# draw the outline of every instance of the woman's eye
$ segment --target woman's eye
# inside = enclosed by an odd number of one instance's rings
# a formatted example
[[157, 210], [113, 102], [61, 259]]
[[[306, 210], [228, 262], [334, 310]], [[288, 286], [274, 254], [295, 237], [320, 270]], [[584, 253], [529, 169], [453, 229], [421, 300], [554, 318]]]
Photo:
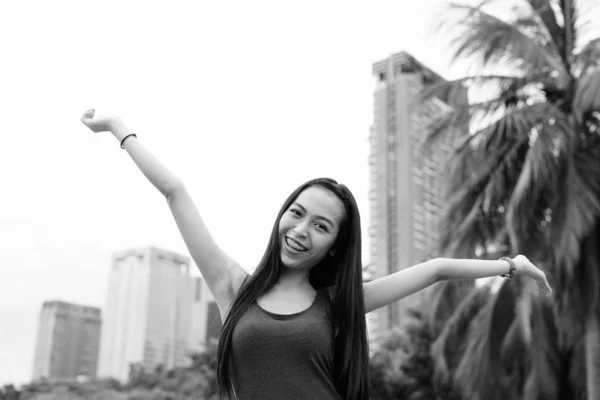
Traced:
[[319, 223], [317, 223], [316, 226], [320, 229], [326, 231], [324, 232], [328, 232], [327, 226], [323, 224]]
[[294, 214], [298, 216], [300, 216], [301, 215], [299, 211], [294, 209], [290, 209], [289, 211]]

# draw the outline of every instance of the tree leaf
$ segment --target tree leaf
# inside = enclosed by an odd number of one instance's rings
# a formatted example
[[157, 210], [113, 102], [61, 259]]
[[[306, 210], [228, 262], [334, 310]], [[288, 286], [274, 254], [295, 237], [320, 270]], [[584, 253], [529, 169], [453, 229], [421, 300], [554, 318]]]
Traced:
[[[560, 57], [551, 40], [543, 40], [544, 36], [540, 29], [530, 32], [530, 36], [520, 31], [518, 25], [508, 23], [484, 11], [482, 5], [476, 6], [453, 3], [449, 5], [450, 11], [462, 11], [462, 17], [457, 21], [453, 21], [452, 25], [456, 33], [453, 43], [456, 47], [452, 55], [452, 60], [467, 59], [477, 62], [480, 69], [498, 63], [508, 63], [519, 70], [534, 71], [557, 71], [561, 77], [559, 87], [565, 87], [568, 81], [569, 73], [560, 61]], [[456, 31], [457, 26], [461, 27], [460, 31]], [[535, 26], [535, 20], [530, 24]]]
[[583, 121], [586, 112], [600, 110], [600, 67], [596, 67], [578, 80], [575, 92], [573, 106], [574, 110], [577, 114], [578, 120]]

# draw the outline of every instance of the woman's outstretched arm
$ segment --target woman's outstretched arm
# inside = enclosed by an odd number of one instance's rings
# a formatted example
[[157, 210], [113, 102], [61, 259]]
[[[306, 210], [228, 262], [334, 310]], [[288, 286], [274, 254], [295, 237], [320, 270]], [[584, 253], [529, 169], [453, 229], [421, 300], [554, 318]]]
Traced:
[[[190, 254], [214, 296], [223, 317], [230, 302], [246, 274], [245, 270], [220, 249], [214, 240], [183, 183], [143, 146], [140, 140], [134, 137], [130, 137], [123, 144], [124, 148], [144, 175], [166, 199], [179, 230]], [[120, 143], [130, 133], [121, 119], [115, 116], [105, 116], [95, 115], [94, 110], [88, 110], [81, 118], [82, 122], [94, 132], [110, 131]]]
[[[507, 260], [452, 259], [446, 258], [436, 258], [364, 284], [365, 308], [367, 313], [389, 304], [421, 290], [439, 281], [454, 279], [475, 279], [509, 274], [510, 264]], [[550, 295], [552, 291], [543, 272], [533, 265], [525, 256], [519, 255], [513, 259], [516, 268], [514, 275], [527, 275], [534, 279], [544, 294]]]

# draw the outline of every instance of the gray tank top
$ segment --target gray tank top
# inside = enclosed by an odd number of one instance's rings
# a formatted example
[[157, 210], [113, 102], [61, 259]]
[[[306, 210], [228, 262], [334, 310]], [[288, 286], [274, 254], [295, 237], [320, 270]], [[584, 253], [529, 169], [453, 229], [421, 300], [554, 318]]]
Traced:
[[333, 380], [334, 372], [334, 340], [332, 324], [332, 306], [326, 288], [319, 288], [311, 307], [298, 313], [288, 315], [274, 314], [263, 309], [255, 302], [245, 312], [236, 325], [232, 334], [232, 368], [234, 389], [238, 400], [341, 400], [340, 396], [335, 389]]

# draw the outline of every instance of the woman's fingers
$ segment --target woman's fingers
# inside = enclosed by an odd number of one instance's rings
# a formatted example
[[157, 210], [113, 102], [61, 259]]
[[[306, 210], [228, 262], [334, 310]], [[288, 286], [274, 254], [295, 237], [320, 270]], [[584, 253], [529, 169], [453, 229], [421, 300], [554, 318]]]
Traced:
[[552, 294], [552, 290], [547, 280], [545, 273], [531, 262], [528, 258], [522, 255], [518, 255], [514, 260], [518, 259], [524, 262], [525, 266], [525, 273], [531, 277], [535, 280], [538, 287], [541, 292], [549, 298]]
[[549, 298], [552, 294], [552, 290], [547, 280], [546, 276], [542, 272], [541, 276], [536, 279], [536, 282], [540, 290]]

